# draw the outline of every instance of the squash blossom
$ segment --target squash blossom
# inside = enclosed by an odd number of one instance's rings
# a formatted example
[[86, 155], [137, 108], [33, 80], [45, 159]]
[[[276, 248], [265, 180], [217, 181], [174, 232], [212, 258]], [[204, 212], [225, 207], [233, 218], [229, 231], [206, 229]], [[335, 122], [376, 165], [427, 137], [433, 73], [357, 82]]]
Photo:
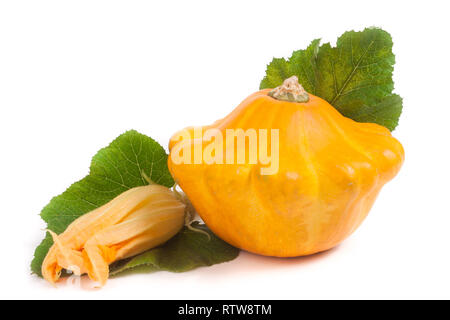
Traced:
[[45, 259], [42, 266], [42, 273], [44, 278], [51, 283], [55, 283], [59, 279], [62, 269], [66, 269], [76, 275], [88, 274], [89, 278], [103, 286], [109, 277], [109, 266], [112, 262], [134, 256], [162, 244], [179, 232], [185, 223], [185, 213], [186, 205], [178, 194], [170, 189], [159, 185], [149, 185], [131, 189], [123, 193], [101, 207], [76, 219], [62, 234], [58, 235], [49, 230], [53, 238], [54, 242]]

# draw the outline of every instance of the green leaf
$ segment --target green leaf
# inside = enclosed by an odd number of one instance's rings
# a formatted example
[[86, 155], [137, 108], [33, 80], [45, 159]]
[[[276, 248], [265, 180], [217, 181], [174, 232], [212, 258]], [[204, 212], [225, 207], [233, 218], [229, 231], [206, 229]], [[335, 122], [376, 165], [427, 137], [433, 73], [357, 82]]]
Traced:
[[130, 259], [121, 261], [110, 266], [111, 275], [116, 275], [123, 272], [151, 272], [158, 271], [185, 272], [203, 266], [209, 266], [235, 259], [239, 255], [239, 250], [226, 243], [214, 235], [205, 225], [195, 222], [191, 225], [196, 229], [199, 229], [210, 234], [210, 239], [203, 233], [193, 231], [185, 227], [183, 230], [165, 244], [159, 247], [146, 252]]
[[[294, 52], [289, 60], [289, 77], [293, 75], [297, 75], [303, 86], [305, 90], [313, 94], [317, 94], [316, 93], [318, 82], [318, 75], [316, 71], [317, 65], [317, 56], [319, 51], [320, 39], [314, 40], [306, 50], [298, 50]], [[280, 82], [284, 81], [284, 79]]]
[[397, 126], [402, 107], [402, 101], [400, 97], [392, 93], [394, 86], [392, 76], [395, 57], [392, 51], [392, 40], [390, 34], [378, 28], [368, 28], [361, 32], [349, 31], [339, 37], [334, 48], [328, 43], [321, 45], [319, 40], [314, 40], [307, 49], [295, 51], [289, 59], [275, 59], [267, 66], [266, 77], [261, 81], [260, 89], [273, 88], [282, 84], [285, 79], [293, 75], [297, 76], [300, 82], [307, 91], [326, 100], [345, 116], [360, 122], [374, 122], [387, 127], [392, 130]]
[[380, 101], [373, 107], [362, 105], [358, 111], [354, 112], [352, 117], [355, 121], [362, 122], [368, 122], [377, 123], [384, 126], [390, 130], [393, 131], [398, 124], [398, 120], [401, 114], [402, 110], [402, 99], [399, 95], [393, 94], [386, 97]]
[[[47, 224], [48, 228], [58, 234], [64, 231], [70, 223], [82, 215], [91, 211], [103, 205], [125, 191], [131, 188], [148, 184], [141, 174], [143, 172], [156, 183], [169, 187], [173, 186], [174, 182], [167, 167], [167, 155], [164, 149], [154, 140], [135, 131], [128, 131], [117, 138], [107, 147], [99, 151], [92, 159], [89, 175], [71, 186], [62, 194], [54, 198], [50, 202], [41, 212], [41, 216]], [[42, 263], [53, 242], [48, 232], [45, 238], [35, 251], [34, 258], [31, 264], [31, 268], [34, 273], [40, 276]]]
[[262, 81], [260, 85], [261, 89], [266, 88], [274, 88], [282, 83], [284, 79], [288, 78], [293, 75], [289, 73], [289, 65], [287, 61], [283, 58], [280, 59], [274, 58], [267, 68], [266, 73], [266, 77]]
[[53, 241], [51, 235], [47, 232], [45, 237], [44, 239], [36, 249], [34, 255], [34, 257], [31, 263], [31, 268], [32, 272], [36, 274], [41, 277], [42, 277], [41, 268], [43, 262], [49, 250], [53, 244]]

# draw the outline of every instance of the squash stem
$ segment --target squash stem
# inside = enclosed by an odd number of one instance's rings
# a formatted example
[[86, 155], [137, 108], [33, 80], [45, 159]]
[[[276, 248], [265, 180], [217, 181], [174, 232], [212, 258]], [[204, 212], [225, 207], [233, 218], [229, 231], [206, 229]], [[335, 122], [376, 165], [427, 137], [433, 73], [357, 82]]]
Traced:
[[298, 81], [298, 79], [295, 75], [283, 81], [282, 85], [277, 87], [268, 93], [268, 95], [277, 100], [286, 101], [291, 102], [304, 103], [309, 101], [309, 95]]
[[200, 229], [198, 229], [192, 226], [192, 224], [195, 220], [196, 212], [192, 204], [185, 194], [183, 192], [179, 192], [177, 189], [178, 184], [176, 182], [172, 189], [175, 195], [186, 205], [185, 214], [185, 225], [189, 230], [203, 234], [207, 237], [209, 242], [211, 240], [211, 236], [206, 232]]

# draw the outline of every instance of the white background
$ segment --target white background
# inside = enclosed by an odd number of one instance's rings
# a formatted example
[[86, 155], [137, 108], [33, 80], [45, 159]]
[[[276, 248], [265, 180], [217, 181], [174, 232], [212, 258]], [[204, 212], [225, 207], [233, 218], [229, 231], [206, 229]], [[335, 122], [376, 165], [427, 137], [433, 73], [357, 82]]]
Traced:
[[[449, 51], [448, 33], [450, 26], [446, 1], [304, 1], [93, 1], [0, 1], [0, 182], [0, 298], [131, 298], [156, 299], [247, 298], [450, 298], [450, 216], [449, 203], [450, 155], [449, 148], [450, 112]], [[322, 37], [324, 41], [331, 41], [347, 30], [361, 30], [367, 26], [380, 26], [392, 34], [397, 62], [395, 69], [395, 91], [404, 97], [404, 112], [395, 135], [405, 146], [406, 161], [399, 175], [384, 188], [369, 216], [357, 232], [337, 248], [326, 253], [306, 258], [284, 259], [267, 258], [244, 253], [233, 262], [180, 274], [163, 272], [112, 279], [102, 290], [84, 290], [62, 285], [55, 289], [29, 272], [29, 265], [34, 249], [43, 236], [45, 226], [38, 214], [51, 198], [87, 173], [91, 157], [121, 133], [132, 128], [151, 136], [165, 146], [172, 133], [188, 125], [208, 124], [230, 112], [240, 101], [256, 90], [272, 57], [289, 56], [293, 50], [306, 47], [312, 39]]]

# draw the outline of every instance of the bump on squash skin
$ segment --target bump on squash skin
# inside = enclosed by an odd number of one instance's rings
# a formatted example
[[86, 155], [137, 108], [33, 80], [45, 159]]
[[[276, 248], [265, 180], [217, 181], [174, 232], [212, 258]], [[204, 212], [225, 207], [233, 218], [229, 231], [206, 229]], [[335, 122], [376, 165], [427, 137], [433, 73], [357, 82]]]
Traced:
[[136, 255], [164, 243], [180, 231], [185, 222], [185, 204], [177, 197], [173, 191], [165, 187], [157, 185], [149, 185], [128, 190], [103, 206], [78, 218], [60, 236], [50, 231], [53, 238], [54, 244], [49, 251], [42, 265], [42, 273], [44, 278], [51, 283], [58, 281], [62, 268], [71, 271], [76, 275], [87, 274], [90, 278], [103, 286], [109, 277], [109, 263]]
[[[325, 100], [310, 94], [307, 102], [300, 103], [278, 100], [269, 96], [270, 88], [252, 94], [227, 116], [204, 129], [214, 128], [220, 130], [225, 137], [226, 129], [279, 129], [279, 172], [274, 175], [260, 175], [261, 164], [175, 164], [170, 153], [168, 161], [169, 171], [186, 194], [201, 217], [212, 231], [231, 245], [257, 254], [282, 257], [292, 257], [312, 254], [333, 248], [357, 229], [367, 215], [382, 187], [397, 174], [404, 160], [404, 151], [402, 145], [391, 134], [388, 129], [374, 123], [359, 123], [343, 116]], [[203, 150], [208, 143], [198, 139], [190, 141], [191, 153], [200, 146]], [[170, 151], [181, 141], [174, 138], [169, 143]], [[188, 131], [193, 132], [192, 126]]]

